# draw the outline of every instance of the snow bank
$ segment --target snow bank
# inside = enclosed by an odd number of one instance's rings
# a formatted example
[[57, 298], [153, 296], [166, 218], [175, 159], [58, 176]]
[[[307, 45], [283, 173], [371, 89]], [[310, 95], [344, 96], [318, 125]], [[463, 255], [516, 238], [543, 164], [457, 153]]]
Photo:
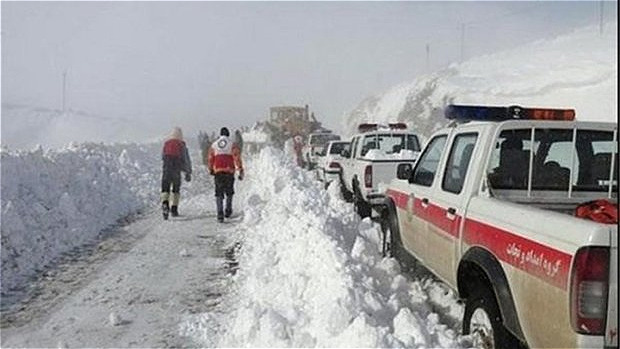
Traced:
[[246, 206], [240, 237], [242, 244], [239, 256], [239, 270], [233, 279], [234, 290], [229, 297], [234, 300], [232, 312], [224, 316], [226, 320], [220, 335], [213, 340], [214, 332], [204, 325], [210, 315], [205, 314], [202, 320], [193, 320], [195, 324], [182, 326], [202, 345], [214, 345], [218, 347], [344, 347], [439, 347], [460, 347], [468, 345], [468, 338], [460, 337], [451, 327], [457, 327], [463, 311], [452, 291], [431, 279], [408, 281], [400, 272], [395, 259], [382, 259], [380, 251], [380, 229], [367, 219], [360, 221], [352, 206], [341, 199], [338, 188], [334, 183], [326, 191], [306, 172], [297, 167], [290, 158], [280, 151], [267, 147], [252, 161], [248, 161], [246, 192], [242, 194]]
[[521, 105], [525, 107], [541, 107], [575, 108], [578, 121], [617, 121], [617, 22], [606, 23], [604, 34], [600, 35], [598, 26], [586, 27], [550, 40], [543, 40], [502, 52], [473, 58], [467, 61], [430, 74], [421, 76], [412, 81], [398, 85], [380, 95], [365, 99], [343, 119], [343, 130], [352, 135], [361, 122], [385, 123], [399, 121], [406, 122], [410, 128], [426, 136], [445, 123], [443, 108], [450, 103], [501, 105]]
[[61, 150], [44, 150], [40, 147], [33, 151], [1, 151], [1, 186], [2, 202], [0, 219], [2, 242], [1, 246], [2, 274], [1, 290], [4, 296], [12, 289], [20, 287], [27, 278], [64, 253], [93, 239], [105, 228], [131, 213], [138, 211], [148, 203], [156, 202], [158, 194], [157, 185], [161, 171], [160, 144], [143, 145], [131, 144], [103, 145], [97, 144], [73, 145]]

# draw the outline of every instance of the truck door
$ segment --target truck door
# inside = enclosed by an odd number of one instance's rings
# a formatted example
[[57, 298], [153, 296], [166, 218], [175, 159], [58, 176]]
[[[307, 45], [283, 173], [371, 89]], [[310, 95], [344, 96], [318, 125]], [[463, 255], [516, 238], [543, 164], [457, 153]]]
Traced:
[[433, 254], [433, 251], [427, 251], [427, 239], [429, 199], [437, 176], [436, 176], [443, 154], [448, 134], [439, 134], [431, 139], [418, 161], [413, 171], [410, 181], [407, 204], [406, 208], [407, 212], [404, 217], [404, 221], [401, 223], [404, 229], [401, 230], [402, 241], [406, 249], [415, 254], [417, 258], [423, 261], [427, 259], [429, 255]]
[[455, 134], [448, 148], [447, 159], [439, 177], [440, 185], [432, 194], [429, 199], [428, 216], [428, 245], [433, 247], [433, 253], [429, 254], [427, 262], [432, 267], [433, 271], [451, 284], [456, 284], [456, 270], [459, 250], [460, 232], [460, 227], [468, 201], [471, 194], [468, 190], [464, 190], [466, 180], [470, 172], [470, 165], [478, 138], [478, 134], [474, 132], [464, 132]]

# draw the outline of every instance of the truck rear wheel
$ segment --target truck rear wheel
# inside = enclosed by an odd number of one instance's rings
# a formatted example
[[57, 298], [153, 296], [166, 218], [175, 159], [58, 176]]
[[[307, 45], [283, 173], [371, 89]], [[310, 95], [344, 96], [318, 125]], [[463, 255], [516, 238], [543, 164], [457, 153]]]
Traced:
[[498, 348], [518, 348], [523, 346], [504, 326], [498, 304], [492, 290], [486, 285], [480, 285], [472, 295], [467, 299], [465, 309], [463, 321], [463, 334], [472, 336], [474, 347], [489, 349]]
[[365, 201], [362, 196], [356, 181], [353, 181], [352, 186], [354, 191], [353, 198], [356, 211], [360, 217], [365, 218], [370, 217], [372, 212], [372, 208], [370, 204]]
[[342, 176], [338, 176], [340, 177], [340, 185], [341, 193], [343, 197], [344, 200], [349, 203], [353, 201], [353, 196], [351, 192], [347, 189], [345, 184], [342, 178]]

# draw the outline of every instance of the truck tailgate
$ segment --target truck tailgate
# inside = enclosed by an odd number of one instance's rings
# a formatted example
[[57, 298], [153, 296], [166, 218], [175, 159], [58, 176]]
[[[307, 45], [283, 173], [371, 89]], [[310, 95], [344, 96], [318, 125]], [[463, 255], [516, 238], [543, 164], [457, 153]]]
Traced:
[[617, 331], [618, 315], [617, 311], [618, 297], [618, 255], [617, 251], [618, 233], [618, 227], [616, 226], [611, 228], [610, 268], [609, 289], [608, 307], [607, 322], [605, 340], [605, 347], [618, 347], [618, 335]]

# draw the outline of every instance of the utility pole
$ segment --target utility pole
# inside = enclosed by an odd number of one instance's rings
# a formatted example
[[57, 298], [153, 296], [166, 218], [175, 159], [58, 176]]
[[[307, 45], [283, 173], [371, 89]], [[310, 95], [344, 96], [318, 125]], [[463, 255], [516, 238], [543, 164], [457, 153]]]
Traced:
[[430, 44], [427, 43], [426, 46], [426, 68], [427, 72], [430, 71]]
[[603, 22], [604, 6], [604, 2], [605, 1], [601, 0], [599, 2], [599, 31], [601, 36], [603, 33]]
[[65, 69], [63, 73], [63, 77], [62, 96], [62, 112], [65, 113], [66, 111], [66, 82], [67, 70]]
[[460, 61], [463, 62], [464, 58], [464, 50], [465, 32], [465, 23], [461, 23], [461, 37], [460, 50], [461, 56]]

